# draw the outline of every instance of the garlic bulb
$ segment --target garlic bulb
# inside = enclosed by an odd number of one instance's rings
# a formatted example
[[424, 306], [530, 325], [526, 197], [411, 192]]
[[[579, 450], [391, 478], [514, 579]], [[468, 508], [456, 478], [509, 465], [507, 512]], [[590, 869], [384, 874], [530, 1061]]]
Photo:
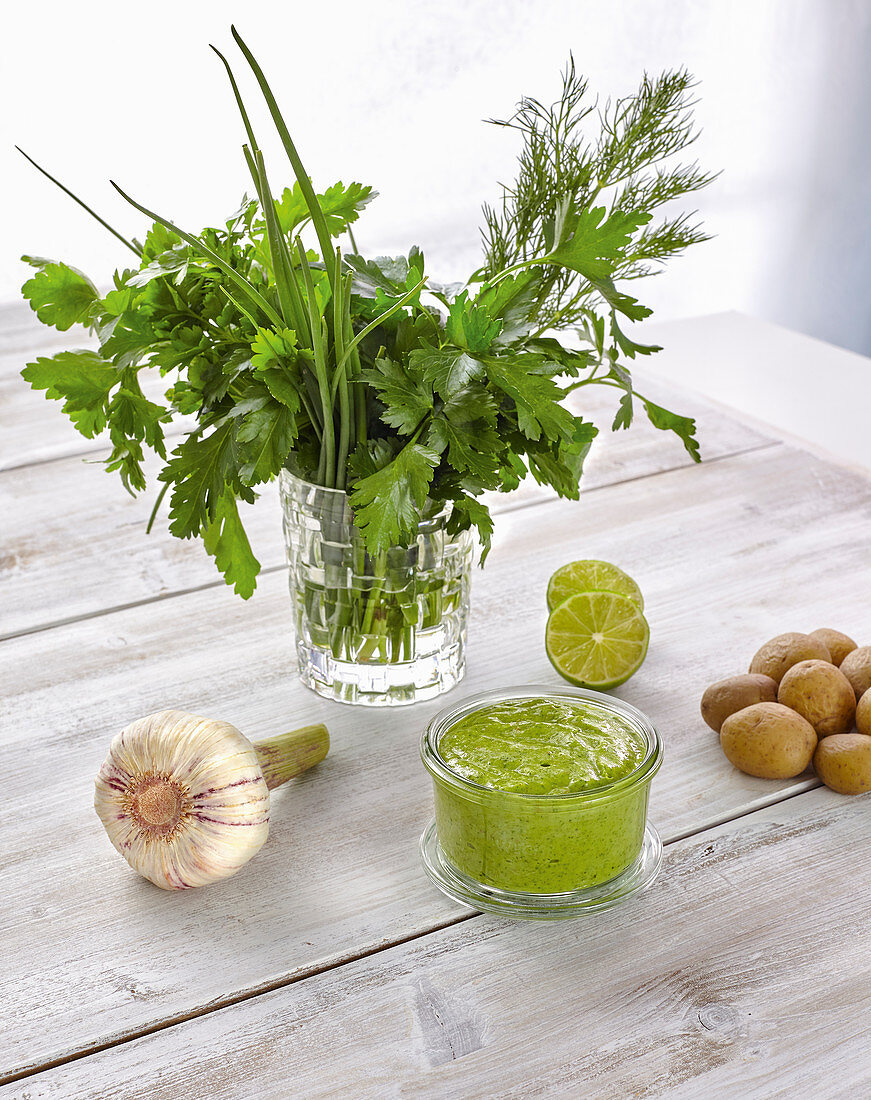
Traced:
[[329, 737], [325, 726], [314, 725], [252, 745], [233, 725], [174, 710], [166, 710], [135, 721], [114, 738], [96, 779], [95, 806], [112, 843], [136, 871], [163, 889], [180, 889], [205, 885], [235, 873], [261, 848], [269, 832], [270, 790], [319, 761], [328, 753]]

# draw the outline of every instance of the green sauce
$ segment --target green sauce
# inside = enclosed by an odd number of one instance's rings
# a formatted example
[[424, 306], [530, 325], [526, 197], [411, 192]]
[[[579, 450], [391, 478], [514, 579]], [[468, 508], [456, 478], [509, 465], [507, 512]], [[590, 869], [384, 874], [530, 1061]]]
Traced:
[[555, 696], [508, 698], [483, 705], [458, 719], [438, 738], [438, 755], [446, 768], [461, 781], [451, 781], [433, 770], [436, 819], [440, 848], [450, 864], [476, 882], [514, 892], [557, 894], [586, 888], [611, 880], [629, 867], [638, 856], [643, 841], [650, 781], [657, 765], [645, 769], [638, 781], [607, 787], [639, 770], [648, 753], [646, 740], [639, 727], [607, 705]]
[[465, 716], [440, 738], [438, 752], [449, 770], [483, 787], [524, 794], [570, 794], [610, 783], [629, 775], [642, 763], [645, 749], [638, 734], [618, 716], [582, 702], [541, 698], [500, 701]]

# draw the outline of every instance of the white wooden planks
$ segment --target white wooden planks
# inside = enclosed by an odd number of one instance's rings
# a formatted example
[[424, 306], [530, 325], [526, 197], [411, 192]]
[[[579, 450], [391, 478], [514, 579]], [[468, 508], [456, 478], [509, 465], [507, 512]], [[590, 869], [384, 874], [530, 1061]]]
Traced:
[[732, 411], [753, 419], [778, 435], [786, 434], [856, 467], [871, 474], [871, 434], [868, 430], [867, 411], [871, 366], [867, 357], [757, 318], [732, 311], [662, 323], [653, 320], [638, 327], [642, 339], [663, 344], [664, 350], [646, 361], [647, 368], [675, 385], [700, 390]]
[[[51, 356], [62, 350], [97, 347], [97, 340], [79, 325], [63, 333], [40, 323], [24, 304], [8, 308], [16, 322], [6, 328], [0, 312], [0, 471], [19, 468], [33, 462], [44, 462], [67, 456], [89, 454], [106, 446], [106, 436], [91, 441], [79, 434], [61, 413], [62, 402], [47, 401], [42, 391], [34, 391], [20, 376], [20, 369], [40, 356]], [[611, 422], [619, 394], [597, 387], [584, 387], [572, 396], [571, 403], [579, 411], [585, 409], [604, 428]], [[151, 399], [160, 400], [171, 379], [162, 379], [156, 369], [142, 370], [140, 378], [144, 393]], [[654, 378], [645, 378], [645, 393], [659, 403], [673, 398], [674, 391]], [[710, 406], [695, 397], [686, 397], [679, 410], [690, 416], [710, 414]], [[191, 418], [180, 418], [172, 430], [193, 422]], [[715, 422], [723, 418], [720, 411], [709, 418]], [[662, 436], [648, 428], [650, 434]]]
[[[274, 574], [247, 606], [221, 588], [194, 593], [4, 642], [1, 770], [7, 785], [2, 832], [8, 907], [3, 934], [10, 956], [28, 961], [0, 979], [7, 1019], [1, 1073], [12, 1073], [109, 1041], [435, 928], [463, 914], [430, 888], [417, 864], [416, 839], [430, 812], [428, 782], [417, 759], [416, 737], [439, 703], [389, 713], [354, 710], [322, 702], [297, 685], [291, 667], [289, 612], [282, 574]], [[649, 660], [620, 694], [649, 713], [666, 739], [666, 763], [654, 786], [651, 815], [667, 836], [684, 834], [814, 783], [807, 779], [779, 785], [741, 775], [728, 766], [696, 710], [705, 683], [742, 668], [762, 639], [784, 630], [836, 626], [861, 639], [871, 637], [869, 610], [854, 595], [868, 585], [871, 483], [793, 449], [777, 447], [590, 492], [580, 503], [546, 502], [501, 517], [493, 557], [474, 581], [469, 677], [457, 694], [518, 682], [558, 682], [543, 653], [544, 587], [551, 570], [572, 556], [605, 557], [625, 566], [642, 583], [653, 633]], [[276, 799], [273, 837], [256, 862], [227, 884], [174, 897], [161, 894], [135, 878], [109, 847], [90, 808], [91, 780], [112, 733], [134, 716], [172, 704], [230, 719], [251, 735], [313, 720], [328, 721], [335, 749], [323, 766]], [[29, 795], [35, 775], [44, 791], [42, 804]]]
[[865, 1096], [869, 1069], [865, 1019], [870, 972], [865, 891], [856, 849], [871, 843], [868, 795], [854, 800], [820, 789], [667, 847], [662, 876], [644, 895], [607, 913], [556, 925], [529, 925], [478, 915], [450, 928], [28, 1079], [0, 1091], [4, 1097], [123, 1096], [128, 1100], [216, 1100], [279, 1096], [421, 1097], [480, 1096], [519, 1098], [546, 1096], [697, 1098], [711, 1096], [760, 1100], [775, 1096]]
[[[151, 491], [135, 499], [126, 494], [116, 475], [107, 475], [97, 461], [105, 454], [75, 432], [62, 416], [59, 404], [34, 395], [42, 404], [40, 423], [57, 422], [66, 430], [68, 447], [92, 447], [88, 452], [0, 472], [0, 581], [6, 592], [0, 608], [0, 639], [99, 612], [223, 582], [198, 540], [181, 541], [168, 535], [165, 503], [150, 535], [144, 534], [156, 495], [157, 461], [148, 462]], [[613, 405], [610, 395], [591, 391], [573, 401], [578, 410], [586, 409], [604, 428], [589, 457], [583, 484], [584, 491], [688, 464], [691, 460], [675, 436], [655, 430], [640, 416], [629, 432], [607, 432]], [[703, 453], [707, 461], [767, 444], [768, 437], [712, 410], [696, 398], [687, 403], [658, 386], [654, 396], [698, 416]], [[280, 567], [285, 562], [276, 484], [265, 486], [256, 507], [241, 506], [255, 554], [265, 569]], [[553, 492], [529, 480], [517, 493], [489, 495], [494, 512], [554, 497]]]

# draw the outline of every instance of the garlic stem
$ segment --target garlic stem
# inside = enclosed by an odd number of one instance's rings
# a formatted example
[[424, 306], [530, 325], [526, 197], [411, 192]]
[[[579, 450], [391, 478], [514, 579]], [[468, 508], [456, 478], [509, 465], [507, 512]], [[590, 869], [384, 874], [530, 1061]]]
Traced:
[[268, 788], [273, 789], [318, 763], [327, 755], [330, 743], [327, 727], [321, 723], [310, 725], [253, 743], [254, 748]]

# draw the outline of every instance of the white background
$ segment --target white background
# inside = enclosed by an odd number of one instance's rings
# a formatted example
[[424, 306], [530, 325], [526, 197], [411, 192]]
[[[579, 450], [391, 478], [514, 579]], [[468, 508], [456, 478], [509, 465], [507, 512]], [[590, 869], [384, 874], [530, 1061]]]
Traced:
[[24, 252], [64, 259], [105, 285], [127, 251], [11, 150], [16, 141], [129, 236], [143, 233], [142, 219], [108, 187], [110, 176], [139, 200], [193, 230], [218, 222], [235, 208], [248, 182], [241, 154], [242, 131], [222, 67], [207, 45], [213, 41], [232, 58], [254, 111], [276, 191], [286, 169], [228, 30], [233, 19], [266, 70], [315, 185], [322, 189], [338, 178], [372, 183], [381, 193], [356, 226], [362, 252], [404, 252], [414, 242], [424, 247], [433, 279], [463, 278], [479, 261], [480, 204], [498, 199], [497, 181], [513, 178], [514, 136], [480, 120], [508, 115], [522, 94], [553, 99], [569, 50], [602, 97], [632, 92], [642, 72], [686, 65], [699, 79], [697, 117], [704, 133], [690, 154], [721, 177], [692, 200], [716, 239], [695, 248], [643, 287], [642, 300], [655, 307], [658, 320], [728, 309], [740, 309], [860, 351], [871, 352], [871, 317], [868, 306], [871, 151], [871, 4], [865, 0], [670, 0], [592, 3], [587, 0], [488, 0], [329, 2], [309, 5], [152, 0], [141, 4], [51, 1], [4, 10], [0, 186], [4, 216], [0, 300], [14, 299], [27, 271], [17, 258]]

